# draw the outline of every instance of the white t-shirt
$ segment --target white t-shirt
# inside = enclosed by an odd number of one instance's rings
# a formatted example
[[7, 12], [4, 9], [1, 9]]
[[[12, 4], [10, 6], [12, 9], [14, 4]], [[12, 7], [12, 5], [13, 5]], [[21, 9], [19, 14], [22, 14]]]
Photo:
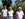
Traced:
[[6, 17], [7, 15], [7, 8], [5, 11], [3, 8], [2, 13], [3, 11], [3, 17]]
[[24, 12], [22, 10], [21, 12], [17, 11], [16, 14], [17, 14], [17, 18], [21, 19], [22, 17], [23, 19]]
[[13, 16], [14, 11], [12, 10], [7, 12], [9, 13], [9, 16]]

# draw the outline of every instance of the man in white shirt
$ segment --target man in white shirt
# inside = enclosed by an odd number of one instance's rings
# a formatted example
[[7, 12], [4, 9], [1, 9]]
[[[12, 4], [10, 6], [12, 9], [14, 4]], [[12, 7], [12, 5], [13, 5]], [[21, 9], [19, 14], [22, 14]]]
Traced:
[[8, 10], [9, 18], [7, 19], [13, 19], [13, 14], [14, 12], [10, 6], [9, 8], [9, 12]]
[[23, 12], [21, 7], [20, 6], [18, 10], [20, 10], [16, 12], [17, 16], [17, 19], [22, 19], [24, 14], [24, 12]]
[[3, 15], [3, 19], [7, 19], [7, 10], [5, 5], [3, 10], [2, 8], [2, 15], [3, 13], [2, 17]]

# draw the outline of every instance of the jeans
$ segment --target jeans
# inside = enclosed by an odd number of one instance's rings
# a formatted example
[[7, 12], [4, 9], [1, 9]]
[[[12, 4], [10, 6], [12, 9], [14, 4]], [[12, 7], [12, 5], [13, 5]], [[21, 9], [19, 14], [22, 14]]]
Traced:
[[13, 19], [13, 16], [12, 16], [7, 19]]
[[7, 17], [3, 17], [3, 19], [7, 19]]

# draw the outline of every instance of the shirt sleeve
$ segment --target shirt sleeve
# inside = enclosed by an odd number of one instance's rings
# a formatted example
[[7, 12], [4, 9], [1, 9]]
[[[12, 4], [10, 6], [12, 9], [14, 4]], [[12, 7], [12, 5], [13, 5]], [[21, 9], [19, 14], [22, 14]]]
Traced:
[[14, 11], [13, 12], [14, 14]]
[[16, 11], [17, 16], [18, 14], [18, 12], [20, 11]]
[[8, 12], [9, 14], [9, 11]]
[[0, 11], [3, 12], [3, 11], [4, 10]]
[[13, 13], [14, 13], [13, 9], [12, 12]]
[[16, 13], [17, 15], [17, 10]]
[[22, 12], [22, 15], [24, 15], [24, 12]]
[[6, 13], [9, 14], [9, 11]]

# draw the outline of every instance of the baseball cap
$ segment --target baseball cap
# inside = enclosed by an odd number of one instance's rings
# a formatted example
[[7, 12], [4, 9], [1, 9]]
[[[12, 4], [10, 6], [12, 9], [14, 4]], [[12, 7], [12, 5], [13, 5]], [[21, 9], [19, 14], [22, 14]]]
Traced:
[[18, 9], [22, 9], [20, 6]]
[[9, 8], [11, 8], [10, 6]]

